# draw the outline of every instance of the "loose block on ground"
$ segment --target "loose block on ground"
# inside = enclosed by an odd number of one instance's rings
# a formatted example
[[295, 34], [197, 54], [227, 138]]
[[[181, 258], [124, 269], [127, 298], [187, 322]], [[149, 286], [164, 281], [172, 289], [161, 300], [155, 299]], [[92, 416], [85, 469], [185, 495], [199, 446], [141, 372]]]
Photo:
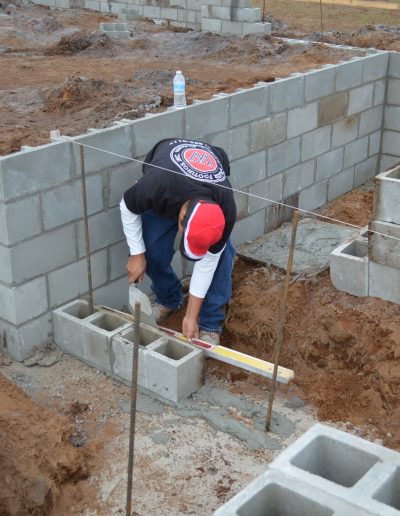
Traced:
[[359, 297], [363, 297], [368, 296], [368, 272], [369, 268], [368, 255], [368, 245], [366, 241], [358, 240], [352, 240], [341, 245], [331, 253], [330, 262], [330, 275], [332, 283], [337, 289]]

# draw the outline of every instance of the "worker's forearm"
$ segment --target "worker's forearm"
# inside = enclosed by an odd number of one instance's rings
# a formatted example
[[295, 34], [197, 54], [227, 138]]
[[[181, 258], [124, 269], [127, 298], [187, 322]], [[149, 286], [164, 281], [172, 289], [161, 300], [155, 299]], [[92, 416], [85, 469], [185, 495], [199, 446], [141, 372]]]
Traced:
[[187, 318], [193, 321], [197, 321], [203, 301], [203, 299], [195, 296], [189, 293], [188, 302], [186, 313], [186, 318]]

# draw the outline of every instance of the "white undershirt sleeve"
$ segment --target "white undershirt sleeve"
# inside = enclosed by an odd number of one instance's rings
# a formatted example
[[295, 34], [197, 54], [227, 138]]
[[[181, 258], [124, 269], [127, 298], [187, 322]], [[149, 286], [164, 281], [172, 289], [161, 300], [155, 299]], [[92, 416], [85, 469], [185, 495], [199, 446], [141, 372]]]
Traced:
[[142, 226], [141, 215], [132, 213], [127, 207], [123, 198], [120, 203], [121, 218], [124, 232], [131, 255], [135, 255], [140, 254], [145, 252], [145, 246], [142, 235]]
[[199, 298], [204, 299], [210, 286], [221, 255], [225, 247], [218, 253], [214, 254], [209, 252], [200, 260], [196, 262], [194, 268], [190, 284], [189, 293], [194, 296]]

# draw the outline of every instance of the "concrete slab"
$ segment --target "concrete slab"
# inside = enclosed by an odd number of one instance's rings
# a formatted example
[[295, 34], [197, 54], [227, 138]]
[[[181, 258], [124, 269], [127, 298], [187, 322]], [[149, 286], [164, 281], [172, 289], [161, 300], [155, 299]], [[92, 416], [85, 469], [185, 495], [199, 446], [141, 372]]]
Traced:
[[[329, 267], [331, 252], [341, 243], [349, 238], [355, 233], [354, 229], [308, 218], [300, 221], [298, 225], [292, 272], [294, 274], [315, 275]], [[243, 258], [269, 265], [275, 266], [286, 271], [292, 228], [291, 223], [282, 225], [279, 229], [263, 236], [251, 243], [239, 246], [237, 254]]]

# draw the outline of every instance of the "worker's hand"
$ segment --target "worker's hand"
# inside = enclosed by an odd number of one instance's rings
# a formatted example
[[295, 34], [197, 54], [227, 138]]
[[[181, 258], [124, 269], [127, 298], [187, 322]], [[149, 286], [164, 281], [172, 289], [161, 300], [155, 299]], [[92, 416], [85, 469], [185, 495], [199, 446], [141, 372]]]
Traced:
[[127, 266], [128, 278], [129, 284], [134, 283], [137, 281], [141, 282], [145, 273], [147, 264], [144, 253], [136, 255], [133, 255], [128, 258]]
[[182, 327], [182, 333], [190, 340], [194, 338], [199, 338], [199, 327], [197, 322], [197, 318], [195, 319], [191, 318], [186, 315], [183, 320]]

